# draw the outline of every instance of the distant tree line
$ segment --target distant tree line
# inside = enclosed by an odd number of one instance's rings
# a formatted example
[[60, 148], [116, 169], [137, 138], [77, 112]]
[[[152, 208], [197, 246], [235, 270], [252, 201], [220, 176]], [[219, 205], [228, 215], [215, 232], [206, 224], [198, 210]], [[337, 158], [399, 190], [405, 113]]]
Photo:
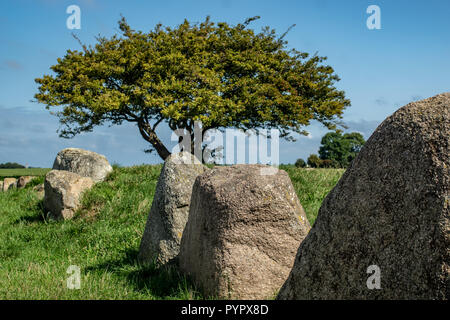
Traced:
[[363, 136], [359, 133], [355, 132], [342, 134], [339, 130], [335, 132], [329, 132], [322, 137], [321, 146], [319, 149], [319, 155], [315, 154], [311, 154], [308, 158], [306, 162], [301, 158], [296, 161], [295, 166], [298, 167], [304, 167], [308, 166], [314, 168], [346, 168], [360, 151], [365, 142]]
[[1, 164], [0, 165], [0, 169], [21, 169], [26, 167], [24, 166], [19, 164], [14, 162], [15, 163], [8, 162], [7, 163]]

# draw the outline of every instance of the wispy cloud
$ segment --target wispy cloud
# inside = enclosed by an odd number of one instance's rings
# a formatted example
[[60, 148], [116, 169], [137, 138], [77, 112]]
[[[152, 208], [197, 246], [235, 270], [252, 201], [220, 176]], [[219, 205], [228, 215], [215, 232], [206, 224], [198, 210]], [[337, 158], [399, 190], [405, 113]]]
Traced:
[[9, 69], [18, 71], [23, 69], [23, 65], [18, 62], [19, 61], [13, 60], [5, 60], [3, 64]]
[[27, 163], [31, 166], [47, 167], [51, 166], [58, 151], [68, 147], [77, 147], [94, 151], [105, 155], [111, 163], [116, 162], [125, 165], [131, 165], [145, 163], [156, 163], [160, 161], [157, 156], [145, 154], [143, 150], [148, 148], [147, 144], [139, 135], [137, 128], [129, 124], [109, 128], [106, 126], [97, 128], [92, 132], [79, 135], [72, 139], [64, 139], [59, 137], [56, 131], [59, 127], [58, 119], [44, 110], [32, 110], [28, 108], [20, 107], [10, 108], [0, 107], [1, 118], [0, 123], [0, 163], [9, 162]]
[[381, 106], [385, 106], [389, 104], [386, 98], [382, 97], [380, 97], [376, 99], [375, 102], [377, 105]]
[[367, 120], [361, 119], [357, 121], [346, 121], [346, 126], [347, 124], [348, 128], [345, 132], [355, 132], [355, 131], [360, 133], [367, 139], [369, 138], [378, 126], [382, 121], [383, 120]]

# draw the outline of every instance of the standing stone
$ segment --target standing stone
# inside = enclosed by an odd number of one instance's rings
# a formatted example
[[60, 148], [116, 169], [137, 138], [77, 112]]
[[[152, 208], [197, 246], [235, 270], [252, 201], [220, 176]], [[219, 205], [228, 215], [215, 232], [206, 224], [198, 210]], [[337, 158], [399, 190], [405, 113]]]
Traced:
[[113, 170], [105, 156], [98, 154], [94, 152], [76, 148], [67, 148], [60, 151], [57, 155], [53, 165], [53, 170], [63, 170], [72, 172], [84, 177], [91, 177], [95, 182], [104, 181], [107, 175]]
[[166, 263], [177, 256], [179, 252], [180, 241], [188, 218], [189, 208], [194, 181], [199, 174], [203, 173], [206, 168], [191, 153], [185, 152], [170, 155], [166, 160], [160, 174], [155, 192], [154, 198], [140, 246], [139, 255], [140, 261], [147, 264], [154, 262], [161, 265]]
[[21, 176], [17, 181], [17, 188], [20, 189], [25, 188], [25, 186], [29, 183], [35, 178], [37, 177], [33, 176]]
[[279, 294], [278, 299], [450, 299], [450, 222], [449, 218], [450, 160], [450, 93], [445, 93], [406, 105], [385, 120], [376, 130], [336, 186], [325, 199], [320, 209], [315, 223], [309, 234], [299, 247], [293, 270]]
[[17, 179], [15, 178], [5, 178], [3, 182], [3, 191], [5, 192], [12, 189], [16, 188], [17, 184]]
[[235, 165], [228, 167], [216, 167], [199, 176], [194, 184], [188, 222], [182, 238], [179, 259], [180, 269], [192, 277], [198, 286], [203, 289], [204, 295], [228, 299], [272, 299], [286, 280], [293, 265], [297, 248], [308, 232], [310, 226], [287, 173], [282, 170], [267, 170], [274, 168], [262, 165]]
[[93, 186], [95, 182], [90, 178], [81, 176], [77, 174], [67, 171], [53, 170], [48, 172], [45, 178], [44, 187], [45, 191], [44, 200], [44, 208], [50, 213], [49, 217], [58, 220], [65, 219], [63, 220], [71, 219], [79, 206], [82, 193]]
[[3, 181], [0, 181], [0, 192], [3, 192]]

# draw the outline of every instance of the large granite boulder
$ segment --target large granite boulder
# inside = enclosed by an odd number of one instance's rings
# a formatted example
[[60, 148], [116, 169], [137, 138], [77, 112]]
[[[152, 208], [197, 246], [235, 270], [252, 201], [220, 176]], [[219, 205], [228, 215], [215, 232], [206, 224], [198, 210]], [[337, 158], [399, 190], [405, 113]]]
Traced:
[[17, 188], [20, 189], [24, 188], [35, 178], [37, 177], [33, 176], [21, 176], [17, 181]]
[[4, 178], [3, 183], [3, 191], [7, 191], [13, 189], [17, 187], [17, 179], [15, 178]]
[[[207, 296], [231, 299], [264, 299], [273, 298], [287, 278], [293, 264], [297, 248], [309, 231], [310, 226], [287, 173], [281, 170], [268, 170], [269, 166], [257, 165], [236, 165], [228, 167], [216, 167], [202, 174], [196, 179], [193, 189], [188, 221], [182, 238], [179, 257], [179, 265], [181, 270], [192, 277]], [[273, 174], [264, 174], [269, 171]]]
[[113, 170], [105, 156], [98, 154], [94, 152], [76, 148], [67, 148], [60, 151], [57, 155], [53, 165], [53, 170], [63, 170], [72, 172], [84, 177], [90, 177], [96, 182], [103, 181], [109, 173]]
[[165, 264], [170, 261], [178, 255], [181, 237], [183, 233], [188, 217], [192, 191], [192, 187], [197, 176], [202, 173], [207, 168], [198, 161], [191, 153], [185, 152], [181, 152], [169, 156], [165, 161], [158, 180], [152, 205], [141, 242], [139, 252], [139, 258], [142, 263], [147, 264], [155, 262], [159, 265]]
[[309, 234], [299, 247], [294, 266], [288, 279], [279, 294], [278, 299], [448, 299], [450, 295], [450, 223], [449, 218], [450, 160], [450, 93], [445, 93], [431, 98], [406, 105], [385, 120], [376, 130], [335, 187], [325, 199], [320, 209], [315, 223]]
[[81, 196], [84, 192], [93, 186], [95, 182], [91, 178], [79, 176], [78, 174], [67, 171], [53, 170], [48, 172], [45, 178], [44, 187], [45, 191], [44, 200], [44, 207], [49, 213], [49, 217], [58, 220], [64, 220], [71, 219], [76, 211], [79, 207]]

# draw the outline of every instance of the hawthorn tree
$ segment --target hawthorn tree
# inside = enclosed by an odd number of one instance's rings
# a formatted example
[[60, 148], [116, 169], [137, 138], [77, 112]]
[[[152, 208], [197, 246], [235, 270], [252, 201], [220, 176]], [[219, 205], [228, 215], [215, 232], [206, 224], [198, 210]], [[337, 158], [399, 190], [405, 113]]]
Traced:
[[203, 23], [192, 24], [186, 20], [176, 28], [164, 27], [160, 24], [147, 33], [132, 30], [123, 17], [119, 22], [120, 34], [108, 38], [98, 36], [95, 46], [87, 46], [81, 43], [82, 51], [70, 50], [51, 67], [53, 74], [35, 80], [39, 85], [35, 98], [39, 102], [46, 104], [46, 108], [61, 107], [55, 113], [59, 118], [61, 126], [59, 132], [61, 137], [69, 138], [84, 131], [92, 131], [94, 127], [105, 124], [119, 125], [125, 121], [136, 123], [141, 135], [159, 155], [163, 160], [171, 154], [156, 133], [156, 127], [166, 122], [172, 130], [182, 129], [192, 136], [192, 154], [194, 139], [194, 121], [201, 121], [203, 134], [210, 129], [238, 128], [243, 129], [278, 129], [282, 138], [293, 140], [292, 133], [307, 134], [302, 128], [315, 119], [331, 129], [337, 128], [344, 109], [351, 104], [343, 92], [333, 86], [339, 79], [332, 67], [323, 64], [326, 58], [289, 49], [283, 35], [277, 36], [275, 30], [265, 27], [258, 33], [246, 27], [258, 17], [248, 19], [243, 23], [232, 26], [224, 22], [213, 23], [208, 16]]

